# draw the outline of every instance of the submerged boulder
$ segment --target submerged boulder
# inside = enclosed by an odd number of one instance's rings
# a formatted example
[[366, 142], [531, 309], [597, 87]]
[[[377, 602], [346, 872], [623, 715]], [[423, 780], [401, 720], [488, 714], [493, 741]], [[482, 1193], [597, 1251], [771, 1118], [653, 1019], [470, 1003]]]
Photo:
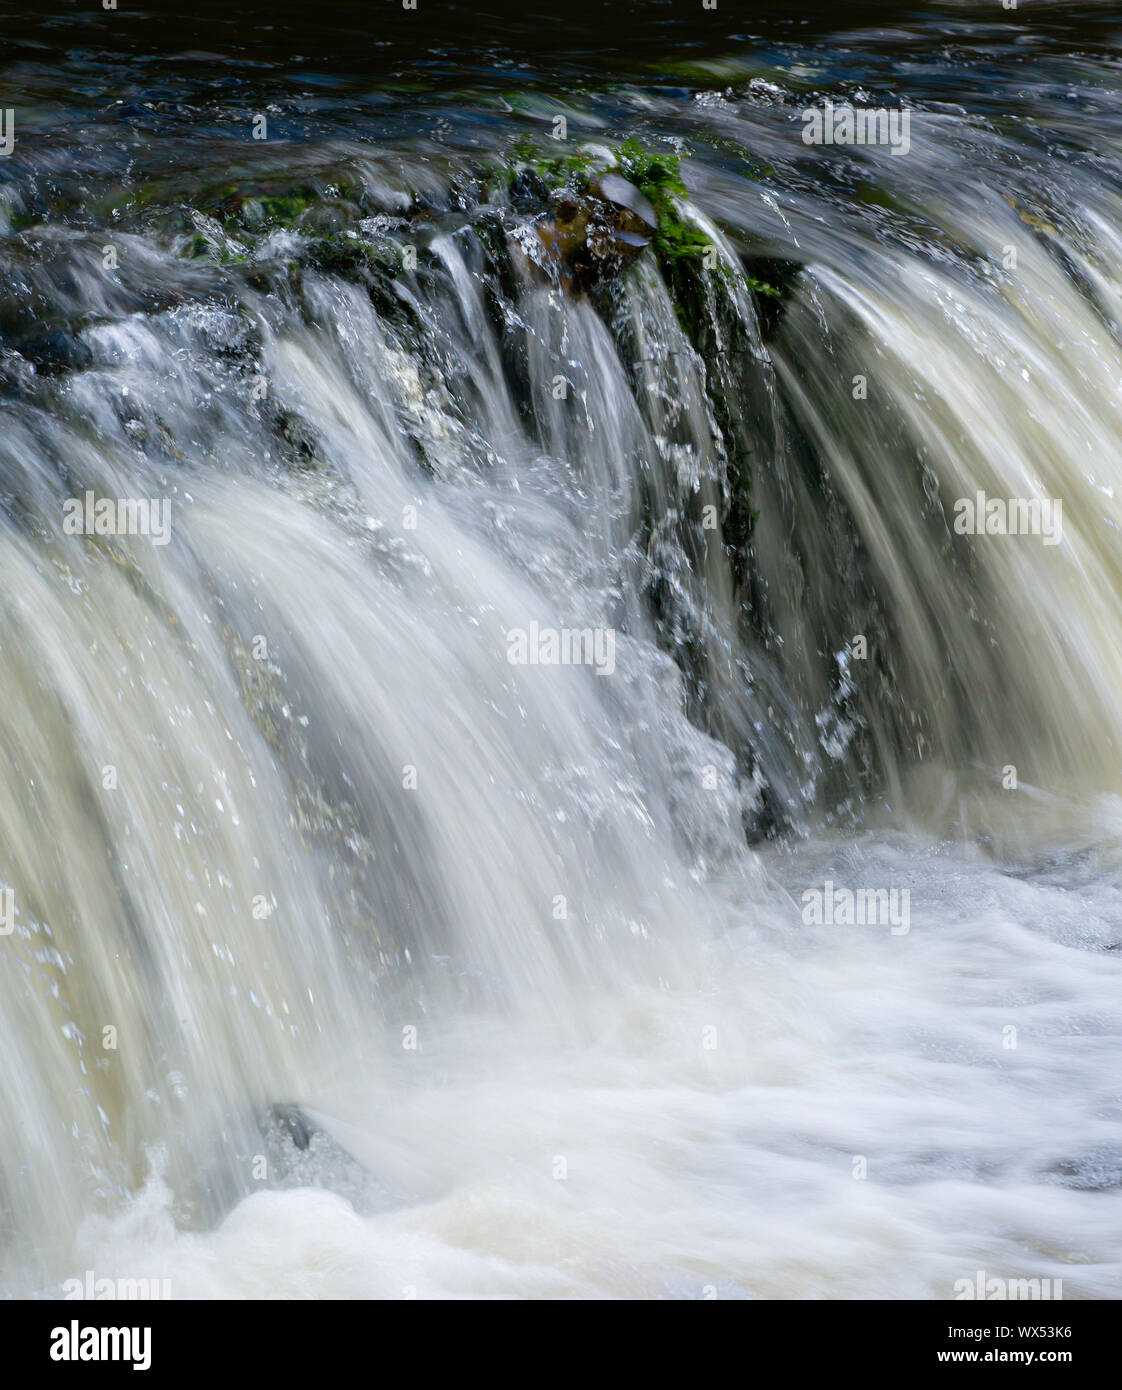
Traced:
[[267, 1186], [274, 1188], [319, 1187], [346, 1198], [360, 1213], [383, 1209], [391, 1201], [385, 1188], [303, 1108], [289, 1103], [278, 1103], [269, 1107], [259, 1115], [258, 1124], [268, 1164]]

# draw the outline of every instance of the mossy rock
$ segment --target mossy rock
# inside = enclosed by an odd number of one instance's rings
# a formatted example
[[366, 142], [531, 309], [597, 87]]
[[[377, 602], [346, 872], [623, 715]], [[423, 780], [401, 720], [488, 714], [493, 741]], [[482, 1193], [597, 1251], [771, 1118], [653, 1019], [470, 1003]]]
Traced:
[[[513, 143], [506, 181], [510, 201], [518, 211], [530, 211], [545, 193], [562, 206], [575, 203], [580, 210], [587, 199], [597, 201], [598, 183], [610, 174], [630, 184], [653, 211], [656, 219], [650, 237], [653, 250], [673, 280], [680, 266], [700, 272], [711, 243], [704, 231], [685, 212], [689, 194], [681, 175], [681, 155], [668, 148], [648, 149], [634, 136], [613, 147], [584, 146], [574, 151], [551, 152], [524, 134]], [[581, 224], [568, 234], [553, 221], [543, 223], [546, 241], [560, 247], [570, 262], [577, 251], [574, 241]], [[742, 277], [744, 288], [760, 298], [780, 298], [783, 287], [747, 272]], [[611, 269], [620, 270], [631, 257], [619, 247]], [[737, 274], [729, 264], [718, 262], [712, 271], [730, 277]], [[589, 211], [582, 224], [597, 227], [596, 215]], [[578, 260], [578, 282], [587, 279]], [[624, 229], [635, 235], [638, 227], [630, 222]], [[584, 255], [585, 261], [608, 258]], [[608, 226], [617, 225], [615, 218], [607, 218]]]

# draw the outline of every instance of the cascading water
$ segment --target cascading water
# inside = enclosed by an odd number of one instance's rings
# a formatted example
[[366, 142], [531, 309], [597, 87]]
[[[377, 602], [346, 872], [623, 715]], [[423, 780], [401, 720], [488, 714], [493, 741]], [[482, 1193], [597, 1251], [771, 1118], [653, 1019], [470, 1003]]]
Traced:
[[[0, 467], [0, 868], [13, 930], [0, 939], [0, 1280], [8, 1294], [49, 1296], [81, 1272], [170, 1279], [177, 1296], [948, 1296], [963, 1276], [1061, 1278], [1068, 1298], [1118, 1294], [1122, 1143], [1116, 1069], [1122, 854], [1122, 566], [1119, 105], [1106, 65], [1089, 59], [1041, 88], [1030, 132], [947, 103], [915, 77], [909, 157], [806, 148], [798, 116], [826, 87], [792, 62], [687, 92], [667, 83], [570, 105], [570, 145], [610, 151], [638, 131], [651, 150], [685, 154], [679, 216], [712, 247], [711, 265], [678, 269], [648, 248], [591, 290], [534, 253], [533, 173], [486, 101], [460, 110], [456, 140], [337, 126], [278, 154], [231, 140], [182, 168], [153, 134], [143, 169], [117, 162], [108, 140], [59, 176], [59, 143], [25, 136], [9, 161], [3, 260]], [[977, 495], [1062, 501], [1062, 537], [957, 535], [952, 506]], [[807, 922], [803, 894], [827, 885], [909, 894], [905, 926]], [[87, 497], [169, 503], [167, 535], [71, 534], [65, 503]], [[1079, 139], [1053, 107], [1057, 82], [1094, 90], [1096, 139]], [[259, 210], [280, 189], [315, 185], [317, 198], [292, 226]], [[253, 188], [238, 232], [195, 190]], [[551, 662], [542, 634], [589, 633], [583, 662]], [[295, 1153], [277, 1106], [302, 1106], [318, 1137]], [[785, 280], [781, 300], [753, 293], [743, 267]]]

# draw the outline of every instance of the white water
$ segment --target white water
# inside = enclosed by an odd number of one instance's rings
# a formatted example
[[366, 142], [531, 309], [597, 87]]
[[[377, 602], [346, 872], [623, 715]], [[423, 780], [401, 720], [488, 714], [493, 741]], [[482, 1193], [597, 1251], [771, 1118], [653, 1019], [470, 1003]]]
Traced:
[[[106, 1275], [170, 1277], [177, 1297], [711, 1297], [949, 1297], [957, 1278], [1061, 1277], [1065, 1298], [1117, 1296], [1119, 1211], [1111, 1193], [1065, 1190], [1050, 1167], [1117, 1145], [1116, 1071], [1117, 979], [1093, 948], [1116, 941], [1120, 892], [1086, 883], [1072, 868], [1023, 883], [946, 849], [895, 836], [886, 843], [814, 844], [775, 871], [798, 884], [841, 859], [855, 878], [892, 876], [913, 885], [913, 932], [896, 940], [872, 928], [792, 930], [790, 912], [744, 906], [723, 937], [683, 949], [677, 975], [662, 988], [590, 986], [581, 1009], [579, 1041], [550, 1028], [491, 1021], [426, 1035], [422, 1052], [390, 1063], [379, 1079], [338, 1079], [322, 1096], [336, 1134], [387, 1186], [384, 1211], [359, 1216], [345, 1198], [311, 1189], [251, 1196], [210, 1236], [175, 1233], [162, 1184], [154, 1181], [120, 1222], [87, 1230], [78, 1266]], [[1002, 1051], [1002, 1029], [1017, 1026], [1019, 1048]], [[867, 1157], [868, 1179], [854, 1180], [852, 1156]], [[567, 1179], [552, 1177], [556, 1156], [567, 1159]], [[718, 1046], [703, 1050], [703, 1029], [713, 1026]]]
[[[648, 545], [640, 522], [721, 498], [723, 460], [693, 360], [658, 277], [639, 270], [624, 312], [654, 389], [589, 306], [530, 286], [508, 311], [526, 341], [538, 436], [520, 419], [466, 236], [437, 238], [442, 282], [402, 281], [425, 323], [425, 357], [410, 357], [358, 289], [307, 270], [300, 313], [246, 292], [271, 397], [310, 429], [316, 469], [282, 468], [243, 360], [221, 352], [247, 331], [232, 312], [187, 307], [85, 330], [94, 364], [7, 413], [2, 465], [31, 521], [12, 519], [0, 543], [0, 839], [18, 910], [0, 986], [9, 1061], [0, 1078], [9, 1291], [51, 1293], [69, 1276], [170, 1278], [175, 1296], [948, 1296], [960, 1277], [1062, 1277], [1067, 1298], [1122, 1292], [1118, 1069], [1122, 824], [1117, 765], [1119, 460], [1112, 432], [1122, 353], [1055, 263], [1029, 247], [1017, 286], [998, 291], [897, 248], [854, 247], [841, 233], [798, 248], [811, 264], [770, 363], [746, 300], [735, 307], [756, 350], [743, 369], [774, 415], [755, 424], [775, 450], [754, 460], [760, 569], [776, 641], [758, 644], [736, 628], [734, 591], [720, 548], [671, 523]], [[863, 585], [874, 583], [900, 691], [869, 686], [856, 702], [891, 798], [869, 802], [864, 828], [828, 829], [830, 758], [849, 776], [853, 712], [830, 703], [835, 646], [871, 608]], [[972, 579], [924, 510], [922, 478], [890, 423], [903, 415], [942, 491], [1063, 496], [1065, 543], [978, 538]], [[254, 1112], [276, 1101], [301, 1104], [366, 1171], [361, 1195], [256, 1182]], [[58, 462], [101, 496], [172, 496], [172, 544], [63, 537]], [[693, 637], [717, 730], [752, 740], [753, 770], [686, 718], [686, 683], [656, 638], [642, 595], [654, 566], [673, 576], [668, 610]], [[616, 629], [616, 671], [510, 666], [504, 634], [529, 624]], [[825, 882], [911, 891], [911, 929], [803, 925], [801, 892]], [[848, 595], [836, 586], [856, 551], [830, 527], [838, 499], [798, 501], [796, 426], [815, 443], [873, 566]], [[882, 394], [862, 420], [832, 398], [869, 341]], [[752, 850], [744, 839], [765, 782], [801, 833]], [[1001, 239], [1018, 220], [996, 206], [954, 212], [960, 235]], [[185, 271], [139, 241], [146, 274], [172, 283]], [[560, 359], [580, 402], [562, 410], [548, 389]], [[997, 362], [1012, 347], [1041, 360], [1035, 379]], [[709, 206], [736, 224], [731, 192], [712, 176]], [[1004, 763], [1021, 769], [1016, 793], [999, 787]]]

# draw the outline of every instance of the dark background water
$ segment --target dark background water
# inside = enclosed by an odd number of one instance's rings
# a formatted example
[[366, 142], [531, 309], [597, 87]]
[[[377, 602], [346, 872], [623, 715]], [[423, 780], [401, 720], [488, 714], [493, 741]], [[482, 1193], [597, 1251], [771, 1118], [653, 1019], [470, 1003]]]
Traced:
[[374, 79], [438, 86], [562, 80], [641, 81], [671, 64], [753, 53], [761, 63], [796, 59], [808, 48], [848, 69], [899, 63], [904, 70], [925, 54], [952, 66], [1059, 49], [1102, 53], [1117, 50], [1122, 14], [1112, 0], [1072, 3], [1022, 0], [1017, 11], [1005, 11], [998, 0], [980, 4], [946, 0], [921, 6], [884, 3], [775, 5], [721, 0], [717, 11], [703, 11], [700, 0], [568, 0], [557, 5], [419, 0], [417, 11], [405, 11], [398, 0], [346, 0], [321, 6], [304, 0], [232, 5], [221, 0], [198, 0], [192, 4], [139, 5], [123, 0], [116, 11], [104, 11], [99, 0], [59, 0], [36, 6], [0, 4], [3, 80], [8, 104], [49, 72], [71, 80], [75, 106], [145, 85], [161, 89], [196, 83], [222, 89], [267, 81], [319, 86]]
[[0, 106], [16, 112], [17, 144], [14, 158], [0, 161], [0, 187], [16, 185], [41, 208], [84, 176], [118, 174], [123, 184], [231, 156], [256, 111], [268, 110], [270, 142], [312, 143], [337, 136], [395, 144], [417, 136], [449, 150], [491, 144], [494, 128], [510, 114], [495, 101], [515, 96], [611, 103], [646, 91], [687, 105], [697, 92], [743, 86], [754, 77], [778, 83], [794, 99], [810, 101], [839, 93], [857, 100], [960, 103], [971, 115], [1016, 121], [1032, 113], [1054, 128], [1094, 124], [1100, 97], [1113, 109], [1122, 83], [1119, 38], [1122, 14], [1114, 1], [1067, 3], [1024, 0], [1014, 12], [989, 3], [757, 5], [724, 0], [712, 12], [695, 0], [578, 0], [558, 5], [418, 0], [418, 11], [405, 11], [398, 0], [238, 4], [213, 0], [102, 9], [100, 0], [51, 0], [41, 5], [0, 3]]

